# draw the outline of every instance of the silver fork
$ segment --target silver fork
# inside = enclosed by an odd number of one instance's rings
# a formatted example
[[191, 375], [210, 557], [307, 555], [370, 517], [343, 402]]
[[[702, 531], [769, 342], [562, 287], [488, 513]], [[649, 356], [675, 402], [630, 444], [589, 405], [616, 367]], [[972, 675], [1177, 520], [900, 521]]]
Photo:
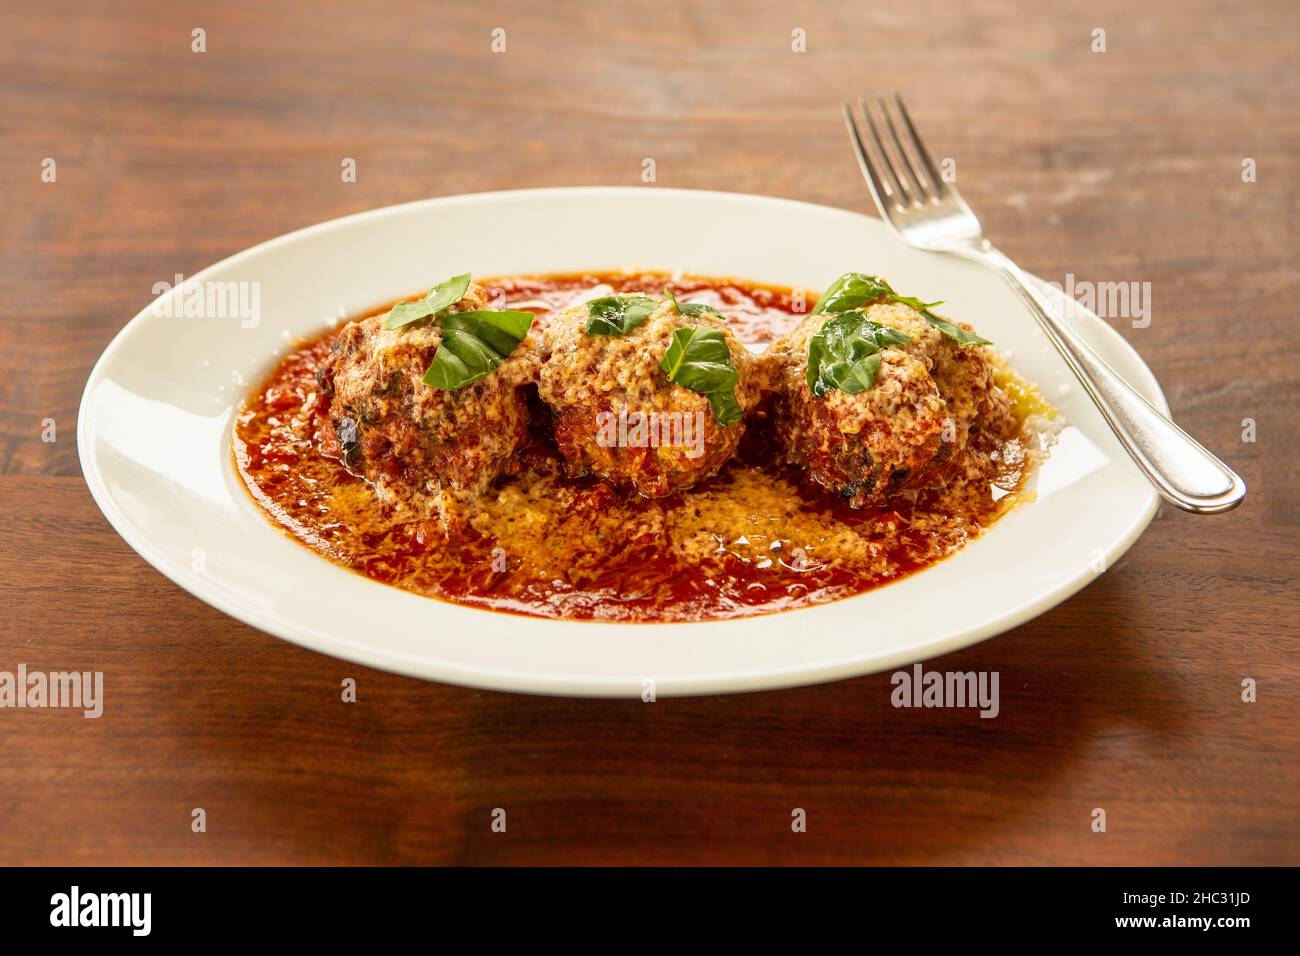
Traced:
[[848, 103], [843, 106], [843, 114], [856, 155], [882, 218], [908, 243], [923, 250], [952, 253], [990, 265], [1012, 286], [1088, 393], [1129, 455], [1166, 500], [1190, 513], [1209, 514], [1225, 512], [1240, 504], [1246, 492], [1245, 484], [1235, 472], [1147, 402], [1062, 321], [1038, 284], [984, 238], [979, 220], [954, 187], [942, 178], [899, 96], [894, 95], [898, 124], [883, 99], [877, 100], [880, 125], [863, 99], [857, 101], [858, 117]]

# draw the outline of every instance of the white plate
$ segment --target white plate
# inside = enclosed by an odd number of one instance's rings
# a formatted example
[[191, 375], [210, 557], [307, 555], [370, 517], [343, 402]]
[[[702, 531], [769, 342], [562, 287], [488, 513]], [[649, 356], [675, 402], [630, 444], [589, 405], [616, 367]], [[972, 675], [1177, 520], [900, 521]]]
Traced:
[[[89, 377], [80, 411], [78, 438], [81, 461], [91, 493], [116, 531], [155, 568], [200, 599], [266, 632], [332, 656], [417, 677], [503, 690], [577, 695], [638, 696], [649, 679], [661, 695], [734, 692], [826, 681], [904, 665], [964, 647], [1018, 625], [1075, 594], [1131, 545], [1153, 517], [1158, 501], [1022, 306], [994, 274], [970, 263], [905, 247], [879, 221], [837, 209], [763, 197], [642, 187], [527, 190], [435, 199], [354, 215], [279, 237], [210, 267], [191, 281], [259, 283], [261, 318], [166, 317], [158, 313], [167, 295], [137, 315], [111, 343]], [[880, 273], [906, 293], [945, 301], [945, 313], [973, 323], [1071, 422], [1038, 479], [1038, 500], [1011, 513], [963, 551], [921, 573], [851, 599], [793, 612], [724, 622], [648, 625], [549, 621], [465, 608], [404, 592], [335, 566], [274, 528], [250, 500], [229, 460], [233, 411], [296, 338], [462, 271], [482, 275], [627, 267], [731, 276], [820, 290], [843, 271]], [[1092, 346], [1157, 407], [1166, 407], [1152, 374], [1122, 338], [1096, 317], [1077, 310], [1073, 323]]]

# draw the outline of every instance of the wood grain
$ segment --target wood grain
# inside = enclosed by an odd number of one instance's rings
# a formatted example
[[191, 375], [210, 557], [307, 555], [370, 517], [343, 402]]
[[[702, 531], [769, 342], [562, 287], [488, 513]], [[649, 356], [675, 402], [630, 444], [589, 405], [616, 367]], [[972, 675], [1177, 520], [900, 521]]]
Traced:
[[[1296, 628], [1298, 364], [1293, 359], [1300, 198], [1300, 8], [1285, 0], [1236, 7], [1194, 2], [831, 4], [483, 3], [470, 5], [226, 4], [197, 12], [154, 1], [125, 8], [56, 1], [8, 12], [0, 44], [0, 576], [4, 605], [0, 669], [103, 669], [108, 705], [98, 721], [65, 711], [0, 710], [0, 864], [467, 863], [1300, 863], [1300, 731]], [[1026, 267], [1050, 279], [1151, 282], [1152, 324], [1114, 323], [1158, 373], [1179, 421], [1241, 469], [1252, 491], [1242, 511], [1213, 520], [1166, 512], [1119, 565], [1075, 598], [1026, 626], [928, 666], [1001, 673], [1001, 716], [981, 721], [973, 711], [893, 709], [888, 674], [779, 693], [642, 703], [527, 698], [427, 684], [354, 667], [295, 648], [230, 620], [155, 574], [105, 523], [81, 481], [74, 437], [80, 391], [94, 359], [161, 282], [293, 228], [363, 209], [433, 195], [542, 185], [639, 184], [643, 157], [656, 159], [656, 185], [751, 191], [867, 210], [835, 106], [858, 91], [902, 89], [993, 237]], [[340, 680], [358, 680], [358, 703], [340, 703]], [[808, 833], [790, 832], [791, 808], [808, 810]], [[507, 808], [508, 833], [489, 831], [492, 808]], [[1107, 809], [1108, 833], [1090, 832], [1092, 808]], [[1242, 678], [1258, 680], [1258, 703], [1240, 701]], [[358, 182], [340, 182], [342, 158], [357, 159]], [[208, 811], [208, 832], [190, 832], [193, 807]], [[193, 28], [207, 30], [207, 53], [190, 52]], [[492, 28], [506, 29], [507, 52], [490, 52]], [[57, 160], [57, 182], [41, 182], [43, 158]], [[1256, 159], [1258, 182], [1241, 181], [1243, 158]], [[793, 29], [807, 31], [807, 53], [790, 51]], [[1090, 50], [1095, 27], [1107, 30], [1107, 53]], [[45, 418], [56, 420], [57, 442], [40, 440]], [[1245, 418], [1256, 421], [1257, 442], [1241, 441]]]

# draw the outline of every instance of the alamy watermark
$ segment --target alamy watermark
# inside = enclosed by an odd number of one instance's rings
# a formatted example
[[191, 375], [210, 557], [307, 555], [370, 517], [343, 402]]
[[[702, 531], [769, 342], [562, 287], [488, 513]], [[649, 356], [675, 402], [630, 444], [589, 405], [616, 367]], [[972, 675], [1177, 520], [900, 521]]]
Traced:
[[891, 704], [897, 708], [980, 708], [980, 718], [995, 718], [1000, 711], [999, 690], [1000, 672], [951, 672], [923, 671], [922, 664], [916, 663], [910, 671], [899, 671], [890, 676], [894, 689], [891, 695]]
[[598, 429], [596, 439], [598, 446], [606, 448], [619, 447], [630, 448], [665, 447], [686, 449], [685, 458], [697, 459], [704, 453], [705, 412], [651, 412], [630, 411], [624, 404], [618, 412], [602, 411], [595, 416]]
[[19, 664], [16, 672], [0, 671], [0, 708], [59, 708], [82, 709], [84, 718], [95, 719], [103, 714], [103, 672], [58, 671], [54, 672], [28, 671], [26, 664]]
[[174, 274], [174, 282], [161, 281], [153, 284], [152, 291], [158, 298], [153, 305], [154, 313], [162, 317], [209, 318], [238, 318], [241, 328], [250, 329], [260, 325], [260, 281], [204, 281], [186, 280], [182, 274]]
[[151, 931], [151, 892], [104, 893], [82, 892], [79, 886], [73, 885], [68, 893], [56, 893], [50, 897], [51, 912], [49, 920], [52, 927], [129, 927], [135, 937], [148, 936]]
[[1068, 273], [1065, 277], [1065, 283], [1054, 282], [1048, 283], [1062, 294], [1065, 300], [1064, 313], [1068, 319], [1077, 316], [1076, 304], [1104, 319], [1130, 319], [1132, 328], [1145, 328], [1151, 325], [1151, 283], [1134, 281], [1100, 282], [1076, 281], [1074, 274]]

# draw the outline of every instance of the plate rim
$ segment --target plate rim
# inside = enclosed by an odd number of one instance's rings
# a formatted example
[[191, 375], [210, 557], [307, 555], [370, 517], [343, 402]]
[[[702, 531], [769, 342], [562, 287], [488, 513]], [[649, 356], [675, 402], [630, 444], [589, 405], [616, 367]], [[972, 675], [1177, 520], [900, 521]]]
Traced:
[[[77, 448], [82, 475], [96, 505], [117, 534], [156, 571], [199, 600], [259, 631], [320, 654], [410, 677], [485, 690], [557, 696], [627, 698], [639, 695], [625, 680], [603, 675], [562, 674], [476, 665], [429, 656], [418, 657], [370, 643], [359, 645], [312, 624], [267, 612], [213, 584], [199, 593], [145, 534], [138, 534], [109, 495], [99, 468], [86, 413], [91, 394], [117, 351], [148, 321], [152, 300], [116, 332], [92, 367], [78, 405]], [[1086, 588], [1100, 573], [1085, 568], [1044, 594], [1005, 611], [978, 629], [910, 643], [887, 654], [822, 661], [802, 667], [752, 670], [674, 678], [671, 692], [659, 691], [660, 695], [679, 697], [800, 687], [881, 672], [904, 664], [936, 658], [1003, 634], [1041, 615]], [[442, 206], [543, 195], [672, 194], [734, 202], [778, 204], [869, 220], [873, 217], [838, 207], [781, 197], [715, 190], [633, 186], [561, 186], [455, 194], [381, 206], [308, 225], [252, 245], [204, 267], [186, 280], [198, 283], [211, 273], [308, 236], [340, 228], [359, 220], [378, 219], [428, 206]], [[1116, 329], [1090, 311], [1080, 310], [1089, 320], [1085, 341], [1097, 330], [1144, 369], [1151, 380], [1153, 405], [1168, 415], [1168, 404], [1158, 380], [1141, 356]], [[1108, 569], [1135, 543], [1157, 514], [1160, 496], [1148, 486], [1144, 508], [1102, 556]], [[675, 622], [672, 627], [690, 628], [715, 622]], [[552, 621], [579, 628], [592, 621]], [[664, 626], [656, 622], [624, 624], [629, 627]]]

